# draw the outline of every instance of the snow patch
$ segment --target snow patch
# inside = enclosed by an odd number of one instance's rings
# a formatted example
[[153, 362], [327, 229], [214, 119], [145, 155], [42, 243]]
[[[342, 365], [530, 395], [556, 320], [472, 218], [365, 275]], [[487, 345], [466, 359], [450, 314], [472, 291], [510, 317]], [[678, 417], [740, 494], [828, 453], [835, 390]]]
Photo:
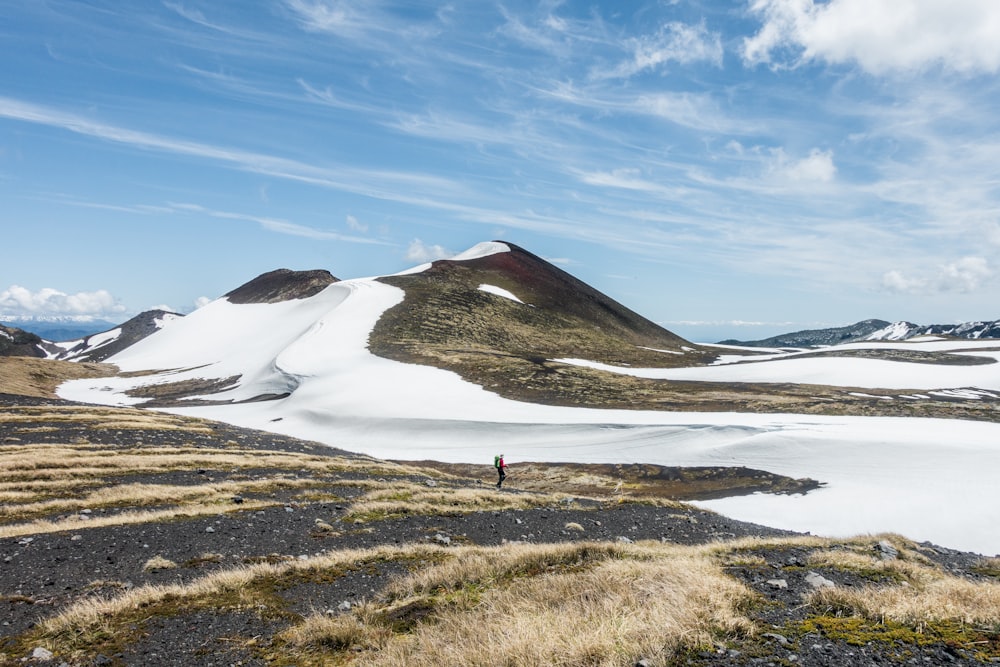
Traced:
[[90, 349], [94, 349], [112, 342], [118, 339], [122, 332], [122, 328], [116, 328], [105, 332], [95, 334], [86, 339]]
[[482, 284], [477, 288], [481, 291], [493, 294], [524, 305], [524, 302], [510, 291], [500, 287], [488, 284]]
[[463, 252], [451, 258], [452, 261], [467, 261], [481, 258], [496, 254], [507, 252], [511, 252], [511, 248], [506, 244], [498, 242], [482, 242]]

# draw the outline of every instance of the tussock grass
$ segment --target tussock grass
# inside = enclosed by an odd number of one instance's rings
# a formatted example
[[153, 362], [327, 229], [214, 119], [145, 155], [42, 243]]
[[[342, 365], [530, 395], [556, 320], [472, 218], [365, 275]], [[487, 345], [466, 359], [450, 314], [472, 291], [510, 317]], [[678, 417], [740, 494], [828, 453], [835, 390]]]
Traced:
[[[24, 534], [62, 529], [74, 520], [24, 522], [82, 509], [137, 508], [177, 504], [176, 516], [195, 515], [250, 507], [249, 505], [225, 507], [231, 497], [293, 490], [322, 501], [332, 497], [323, 489], [332, 483], [383, 489], [392, 485], [399, 476], [428, 474], [415, 468], [363, 458], [251, 449], [221, 449], [187, 446], [135, 446], [123, 450], [97, 444], [35, 444], [0, 446], [0, 522], [23, 522], [19, 526], [0, 526], [0, 534]], [[195, 470], [221, 471], [235, 475], [230, 480], [215, 482], [192, 475], [192, 485], [127, 481], [132, 478]], [[171, 513], [130, 513], [112, 519], [93, 517], [89, 525], [115, 525], [171, 517]], [[366, 476], [359, 480], [340, 480], [343, 475]], [[442, 479], [442, 473], [431, 473]]]
[[62, 498], [22, 504], [0, 506], [0, 520], [81, 510], [102, 508], [156, 506], [175, 504], [186, 506], [204, 504], [217, 506], [230, 501], [233, 496], [282, 489], [295, 489], [315, 486], [319, 482], [309, 479], [272, 479], [190, 485], [146, 484], [125, 484], [102, 488], [76, 498]]
[[117, 641], [134, 631], [137, 625], [158, 613], [173, 613], [203, 609], [251, 609], [260, 613], [279, 612], [277, 602], [266, 592], [284, 577], [300, 577], [341, 571], [370, 563], [403, 559], [435, 559], [441, 556], [443, 549], [429, 545], [416, 545], [402, 548], [384, 547], [356, 550], [344, 550], [304, 560], [294, 559], [260, 563], [217, 571], [184, 584], [146, 585], [127, 590], [111, 597], [92, 597], [84, 598], [40, 623], [29, 639], [62, 655], [79, 657], [95, 647]]
[[146, 561], [146, 562], [143, 566], [143, 570], [147, 572], [170, 569], [177, 569], [177, 563], [162, 556], [158, 555]]
[[937, 622], [953, 622], [987, 627], [1000, 632], [1000, 584], [992, 582], [974, 582], [947, 574], [928, 570], [924, 582], [918, 585], [871, 586], [854, 589], [840, 588], [826, 589], [810, 594], [809, 603], [819, 608], [831, 608], [842, 614], [859, 616], [877, 623], [891, 621], [918, 629]]
[[[818, 567], [828, 567], [855, 572], [861, 575], [917, 585], [926, 583], [937, 576], [937, 570], [930, 565], [930, 561], [910, 546], [910, 542], [904, 538], [895, 535], [873, 537], [868, 540], [837, 544], [837, 548], [814, 551], [808, 559], [810, 565]], [[899, 552], [898, 559], [882, 560], [873, 547], [879, 541], [887, 538]]]
[[[413, 545], [333, 552], [306, 559], [278, 558], [251, 565], [220, 570], [186, 584], [141, 586], [106, 598], [86, 598], [40, 624], [28, 639], [68, 656], [84, 656], [157, 615], [205, 609], [246, 609], [288, 624], [261, 656], [279, 664], [293, 654], [297, 665], [435, 666], [464, 664], [539, 667], [553, 665], [623, 666], [645, 657], [654, 664], [672, 664], [680, 656], [724, 638], [752, 640], [760, 630], [745, 615], [759, 599], [747, 586], [724, 574], [724, 568], [753, 550], [803, 547], [819, 549], [811, 564], [851, 569], [875, 566], [871, 552], [879, 538], [836, 540], [812, 537], [737, 540], [697, 546], [652, 543], [511, 544], [500, 547]], [[1000, 629], [1000, 583], [979, 584], [953, 576], [922, 559], [912, 543], [893, 541], [904, 557], [884, 564], [905, 574], [906, 584], [827, 589], [811, 594], [811, 631], [853, 614], [870, 625], [829, 625], [830, 631], [855, 633], [844, 640], [872, 641], [868, 628], [882, 624], [909, 624], [909, 635], [891, 634], [892, 640], [915, 641], [916, 633], [940, 631], [940, 622]], [[319, 611], [300, 617], [286, 613], [283, 598], [273, 593], [284, 584], [307, 580], [328, 582], [349, 570], [389, 561], [414, 563], [412, 571], [391, 581], [374, 597], [335, 617]], [[958, 641], [975, 644], [964, 634]], [[939, 633], [927, 641], [941, 641]]]
[[284, 634], [283, 639], [320, 665], [335, 653], [349, 664], [426, 666], [448, 664], [549, 666], [554, 665], [630, 665], [641, 657], [664, 663], [680, 652], [709, 644], [717, 634], [753, 634], [754, 627], [739, 610], [754, 596], [746, 587], [725, 576], [708, 550], [688, 547], [580, 543], [572, 545], [514, 545], [501, 548], [460, 548], [451, 558], [407, 576], [389, 587], [382, 603], [371, 602], [345, 615], [334, 617], [313, 615]]
[[81, 655], [158, 613], [173, 613], [177, 610], [244, 608], [275, 616], [281, 603], [266, 593], [284, 579], [327, 575], [377, 562], [407, 560], [422, 565], [392, 584], [378, 600], [356, 606], [351, 612], [334, 618], [316, 613], [294, 623], [279, 636], [278, 652], [295, 648], [297, 664], [324, 664], [343, 659], [366, 665], [515, 664], [527, 666], [561, 664], [622, 665], [641, 656], [662, 661], [685, 649], [709, 644], [717, 634], [752, 634], [755, 628], [739, 611], [753, 597], [749, 589], [725, 576], [709, 549], [653, 544], [588, 544], [442, 548], [428, 544], [342, 551], [306, 559], [257, 564], [219, 571], [185, 584], [141, 586], [107, 598], [86, 598], [41, 623], [31, 638], [62, 655]]
[[40, 519], [23, 523], [8, 524], [0, 526], [0, 538], [23, 536], [99, 527], [122, 526], [161, 522], [185, 518], [194, 518], [209, 515], [216, 515], [226, 511], [245, 510], [255, 510], [280, 504], [276, 501], [245, 501], [239, 505], [191, 505], [158, 510], [136, 511], [125, 511], [117, 514], [93, 516], [89, 519], [84, 519], [79, 515], [53, 520]]
[[392, 516], [460, 513], [497, 510], [524, 509], [555, 505], [565, 498], [565, 494], [541, 493], [521, 493], [515, 494], [500, 492], [491, 487], [483, 488], [452, 487], [442, 486], [430, 487], [412, 483], [396, 481], [390, 484], [374, 488], [352, 504], [351, 511], [344, 519], [358, 521], [375, 520]]

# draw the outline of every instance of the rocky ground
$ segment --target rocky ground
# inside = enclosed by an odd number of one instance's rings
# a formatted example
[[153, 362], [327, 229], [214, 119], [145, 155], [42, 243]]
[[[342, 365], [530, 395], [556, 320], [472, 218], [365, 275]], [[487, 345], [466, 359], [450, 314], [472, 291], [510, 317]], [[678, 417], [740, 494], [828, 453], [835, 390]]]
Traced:
[[[364, 471], [346, 469], [318, 476], [306, 494], [301, 487], [274, 485], [254, 494], [231, 495], [207, 513], [119, 525], [101, 525], [101, 519], [133, 508], [111, 504], [47, 513], [35, 505], [27, 517], [4, 516], [0, 529], [28, 520], [62, 520], [67, 529], [26, 531], [0, 539], [0, 665], [296, 665], [294, 656], [274, 657], [274, 636], [309, 612], [344, 613], [361, 601], [376, 598], [390, 580], [413, 567], [402, 560], [388, 560], [276, 587], [266, 613], [246, 605], [181, 607], [133, 617], [125, 629], [117, 626], [70, 652], [50, 651], [37, 631], [39, 622], [84, 599], [110, 598], [152, 584], [186, 584], [211, 573], [262, 562], [287, 562], [350, 549], [427, 543], [444, 547], [580, 541], [703, 544], [749, 537], [778, 538], [792, 534], [736, 521], [689, 506], [651, 504], [614, 496], [537, 501], [536, 506], [449, 510], [445, 505], [435, 514], [395, 512], [357, 517], [354, 505], [372, 492]], [[819, 586], [861, 587], [888, 576], [873, 565], [872, 571], [814, 564], [809, 556], [820, 547], [804, 542], [762, 541], [759, 547], [744, 547], [726, 561], [725, 571], [757, 592], [759, 601], [744, 611], [760, 629], [753, 636], [727, 637], [677, 657], [675, 664], [712, 665], [967, 665], [1000, 660], [1000, 637], [995, 626], [950, 637], [930, 627], [905, 632], [891, 625], [845, 626], [842, 612], [805, 604], [802, 597]], [[233, 447], [308, 455], [366, 459], [298, 440], [216, 424], [202, 431], [115, 428], [102, 430], [43, 410], [66, 405], [54, 400], [0, 394], [0, 408], [10, 419], [0, 421], [0, 446], [5, 457], [33, 444], [83, 442], [113, 451], [175, 446]], [[511, 499], [526, 494], [514, 465], [507, 489], [494, 492], [488, 466], [443, 472], [430, 468], [386, 468], [375, 482], [460, 491], [488, 492]], [[917, 556], [930, 566], [971, 581], [995, 582], [997, 573], [984, 565], [982, 557], [932, 545], [874, 538], [869, 542], [872, 562]], [[127, 475], [127, 483], [209, 486], [274, 476], [265, 468], [196, 466]], [[283, 470], [281, 479], [289, 483], [312, 473]], [[154, 557], [171, 565], [151, 568]], [[657, 664], [636, 656], [633, 664]], [[480, 665], [492, 664], [485, 649]]]

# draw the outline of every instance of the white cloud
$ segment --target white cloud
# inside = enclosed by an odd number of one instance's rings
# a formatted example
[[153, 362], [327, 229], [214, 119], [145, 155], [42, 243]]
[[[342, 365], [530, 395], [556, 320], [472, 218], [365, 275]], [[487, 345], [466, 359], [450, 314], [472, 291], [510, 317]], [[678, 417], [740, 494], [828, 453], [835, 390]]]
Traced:
[[346, 223], [349, 229], [357, 232], [366, 233], [370, 227], [368, 225], [359, 221], [355, 216], [351, 215], [346, 215]]
[[630, 58], [610, 71], [593, 73], [596, 78], [628, 78], [647, 70], [654, 70], [668, 63], [688, 64], [703, 61], [719, 66], [722, 64], [723, 50], [719, 33], [709, 33], [704, 24], [695, 26], [673, 22], [661, 27], [656, 35], [645, 35], [627, 40], [627, 44], [631, 49]]
[[439, 245], [428, 245], [419, 239], [414, 239], [406, 250], [406, 260], [417, 263], [425, 263], [454, 256], [455, 253]]
[[1000, 4], [994, 0], [833, 0], [825, 3], [813, 0], [753, 0], [750, 11], [764, 18], [758, 34], [744, 40], [743, 57], [747, 63], [796, 66], [809, 61], [820, 60], [830, 63], [855, 63], [869, 73], [880, 74], [896, 71], [911, 71], [937, 66], [965, 74], [996, 73], [1000, 67]]
[[813, 149], [808, 156], [789, 165], [785, 168], [785, 172], [791, 180], [796, 181], [830, 182], [834, 179], [837, 170], [834, 164], [832, 151], [821, 151], [817, 149]]
[[342, 36], [353, 37], [364, 31], [369, 26], [369, 21], [362, 4], [348, 0], [288, 0], [285, 4], [299, 17], [304, 27], [314, 31], [331, 33]]
[[890, 292], [925, 294], [936, 293], [966, 293], [976, 291], [986, 283], [994, 274], [986, 258], [969, 256], [939, 267], [936, 273], [920, 275], [907, 275], [898, 270], [892, 270], [885, 273], [882, 278], [882, 287]]
[[0, 311], [9, 316], [72, 316], [107, 317], [123, 313], [126, 309], [106, 290], [69, 294], [50, 288], [44, 288], [36, 292], [18, 285], [13, 285], [0, 292]]

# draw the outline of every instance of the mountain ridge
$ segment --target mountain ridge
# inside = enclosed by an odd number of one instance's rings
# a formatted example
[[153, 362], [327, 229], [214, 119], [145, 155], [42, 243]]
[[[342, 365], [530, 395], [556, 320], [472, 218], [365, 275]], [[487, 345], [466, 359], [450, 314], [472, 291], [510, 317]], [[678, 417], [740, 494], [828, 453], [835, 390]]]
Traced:
[[746, 341], [731, 339], [720, 341], [719, 345], [731, 345], [753, 347], [813, 347], [871, 341], [903, 341], [922, 336], [945, 336], [973, 340], [1000, 338], [1000, 320], [990, 321], [973, 321], [956, 324], [943, 324], [921, 325], [906, 321], [891, 322], [878, 319], [866, 319], [847, 326], [802, 330], [781, 334], [763, 339]]

